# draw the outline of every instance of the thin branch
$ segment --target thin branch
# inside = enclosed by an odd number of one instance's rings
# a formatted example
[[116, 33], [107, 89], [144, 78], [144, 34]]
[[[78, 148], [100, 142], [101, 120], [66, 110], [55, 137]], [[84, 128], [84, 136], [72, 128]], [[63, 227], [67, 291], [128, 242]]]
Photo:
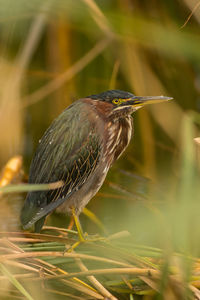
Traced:
[[129, 267], [133, 267], [129, 264], [125, 263], [122, 262], [96, 256], [93, 256], [84, 254], [72, 253], [68, 253], [49, 251], [38, 251], [36, 252], [26, 252], [14, 254], [10, 254], [0, 255], [0, 262], [4, 262], [5, 260], [20, 259], [38, 257], [51, 257], [49, 256], [56, 257], [61, 257], [66, 258], [64, 257], [75, 258], [80, 258], [90, 260], [99, 261], [107, 263], [111, 263], [115, 265], [119, 265]]
[[35, 51], [41, 37], [44, 27], [46, 24], [47, 17], [47, 13], [52, 1], [46, 1], [42, 6], [40, 10], [40, 12], [35, 19], [34, 19], [32, 24], [26, 41], [23, 48], [20, 52], [20, 53], [16, 59], [17, 68], [16, 72], [18, 76], [21, 79]]
[[[93, 276], [87, 276], [88, 279], [102, 295], [109, 299], [113, 300], [117, 300], [117, 298], [112, 295], [97, 279]], [[81, 260], [82, 259], [76, 258], [75, 260], [80, 268], [83, 272], [86, 271], [88, 271], [87, 267], [85, 266]]]
[[185, 27], [195, 12], [199, 6], [200, 4], [200, 0], [194, 7], [189, 15], [184, 23], [181, 27], [181, 29]]
[[36, 103], [42, 99], [43, 99], [59, 88], [65, 83], [70, 80], [79, 72], [84, 68], [100, 54], [103, 52], [110, 42], [112, 40], [107, 38], [101, 40], [86, 54], [73, 65], [62, 74], [58, 77], [39, 89], [39, 90], [24, 98], [23, 101], [22, 108], [23, 108]]
[[94, 0], [83, 0], [88, 7], [90, 11], [90, 13], [92, 17], [101, 30], [107, 35], [109, 36], [111, 35], [112, 37], [113, 33], [111, 29], [110, 25], [107, 19], [103, 13], [95, 2]]
[[[161, 273], [157, 270], [148, 268], [111, 268], [107, 269], [98, 269], [80, 272], [75, 272], [71, 273], [68, 275], [58, 275], [57, 279], [58, 278], [64, 278], [79, 277], [83, 277], [93, 275], [104, 275], [113, 274], [117, 275], [126, 274], [138, 276], [144, 276], [152, 278], [159, 278]], [[44, 279], [52, 279], [54, 278], [50, 276], [45, 278]]]

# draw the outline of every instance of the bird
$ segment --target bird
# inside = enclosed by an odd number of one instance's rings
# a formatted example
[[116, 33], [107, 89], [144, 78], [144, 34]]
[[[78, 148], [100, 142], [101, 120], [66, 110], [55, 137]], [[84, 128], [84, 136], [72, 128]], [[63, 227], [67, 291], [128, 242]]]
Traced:
[[55, 210], [58, 212], [67, 213], [74, 217], [78, 232], [81, 236], [82, 232], [78, 218], [81, 212], [91, 199], [98, 191], [102, 185], [110, 168], [113, 164], [121, 155], [127, 147], [133, 134], [133, 119], [132, 115], [135, 111], [148, 104], [171, 100], [171, 97], [159, 96], [137, 96], [129, 92], [118, 90], [110, 90], [82, 98], [73, 103], [68, 107], [57, 117], [46, 131], [40, 140], [34, 156], [31, 163], [29, 177], [29, 183], [33, 184], [50, 183], [61, 181], [63, 185], [53, 190], [32, 191], [28, 193], [21, 212], [21, 222], [24, 229], [35, 226], [35, 232], [40, 232], [48, 215]]

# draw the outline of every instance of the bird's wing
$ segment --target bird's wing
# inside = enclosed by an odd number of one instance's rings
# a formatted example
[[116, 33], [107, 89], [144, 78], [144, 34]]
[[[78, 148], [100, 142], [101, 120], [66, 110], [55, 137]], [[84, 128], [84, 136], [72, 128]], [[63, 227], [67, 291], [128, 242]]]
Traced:
[[45, 133], [40, 142], [35, 155], [31, 164], [29, 182], [32, 183], [47, 183], [59, 181], [63, 181], [64, 184], [61, 188], [51, 191], [30, 192], [27, 196], [25, 204], [22, 210], [21, 220], [24, 227], [29, 227], [41, 218], [48, 214], [61, 204], [76, 191], [81, 188], [81, 187], [88, 177], [95, 169], [99, 161], [101, 150], [101, 144], [100, 139], [95, 130], [93, 124], [89, 118], [89, 112], [81, 109], [83, 104], [79, 102], [67, 109], [55, 120]]

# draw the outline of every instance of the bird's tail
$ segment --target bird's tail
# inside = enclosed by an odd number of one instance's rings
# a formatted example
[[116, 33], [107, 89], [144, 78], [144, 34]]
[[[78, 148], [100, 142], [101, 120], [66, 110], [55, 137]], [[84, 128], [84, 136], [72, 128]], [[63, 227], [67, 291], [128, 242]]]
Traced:
[[39, 196], [41, 199], [41, 192], [32, 192], [28, 194], [25, 202], [21, 212], [21, 216], [20, 218], [24, 229], [30, 228], [34, 223], [35, 225], [35, 231], [39, 232], [41, 229], [44, 223], [45, 219], [45, 217], [59, 206], [65, 202], [67, 198], [69, 198], [73, 192], [70, 192], [66, 197], [55, 199], [57, 200], [48, 204], [43, 200], [42, 203], [44, 204], [40, 207], [38, 207], [38, 202]]
[[36, 232], [40, 232], [45, 220], [45, 216], [41, 218], [39, 219], [41, 220], [35, 220], [35, 216], [37, 215], [38, 211], [41, 208], [38, 208], [38, 200], [41, 195], [37, 192], [30, 192], [28, 194], [23, 207], [21, 211], [21, 213], [20, 217], [21, 223], [24, 229], [28, 229], [29, 228], [34, 224], [35, 224], [35, 230]]

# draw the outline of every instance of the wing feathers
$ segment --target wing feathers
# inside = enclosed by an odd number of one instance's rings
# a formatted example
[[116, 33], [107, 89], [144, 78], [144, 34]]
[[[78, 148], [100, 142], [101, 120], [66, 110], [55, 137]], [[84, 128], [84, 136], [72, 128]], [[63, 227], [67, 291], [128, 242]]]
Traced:
[[50, 213], [59, 206], [67, 200], [67, 198], [69, 198], [73, 192], [70, 192], [66, 197], [60, 198], [55, 201], [50, 203], [46, 206], [44, 208], [40, 208], [37, 212], [31, 219], [31, 220], [27, 222], [27, 223], [23, 225], [24, 229], [26, 229], [30, 227], [39, 220], [43, 217], [49, 214]]
[[22, 213], [21, 220], [26, 229], [59, 206], [70, 197], [73, 193], [79, 189], [95, 169], [99, 161], [101, 150], [101, 145], [99, 137], [96, 132], [94, 125], [89, 118], [90, 111], [84, 107], [83, 108], [84, 103], [77, 101], [70, 107], [63, 112], [52, 124], [47, 130], [41, 140], [31, 165], [29, 180], [30, 183], [44, 183], [55, 182], [61, 180], [65, 182], [64, 186], [56, 190], [50, 191], [32, 192], [28, 194]]

